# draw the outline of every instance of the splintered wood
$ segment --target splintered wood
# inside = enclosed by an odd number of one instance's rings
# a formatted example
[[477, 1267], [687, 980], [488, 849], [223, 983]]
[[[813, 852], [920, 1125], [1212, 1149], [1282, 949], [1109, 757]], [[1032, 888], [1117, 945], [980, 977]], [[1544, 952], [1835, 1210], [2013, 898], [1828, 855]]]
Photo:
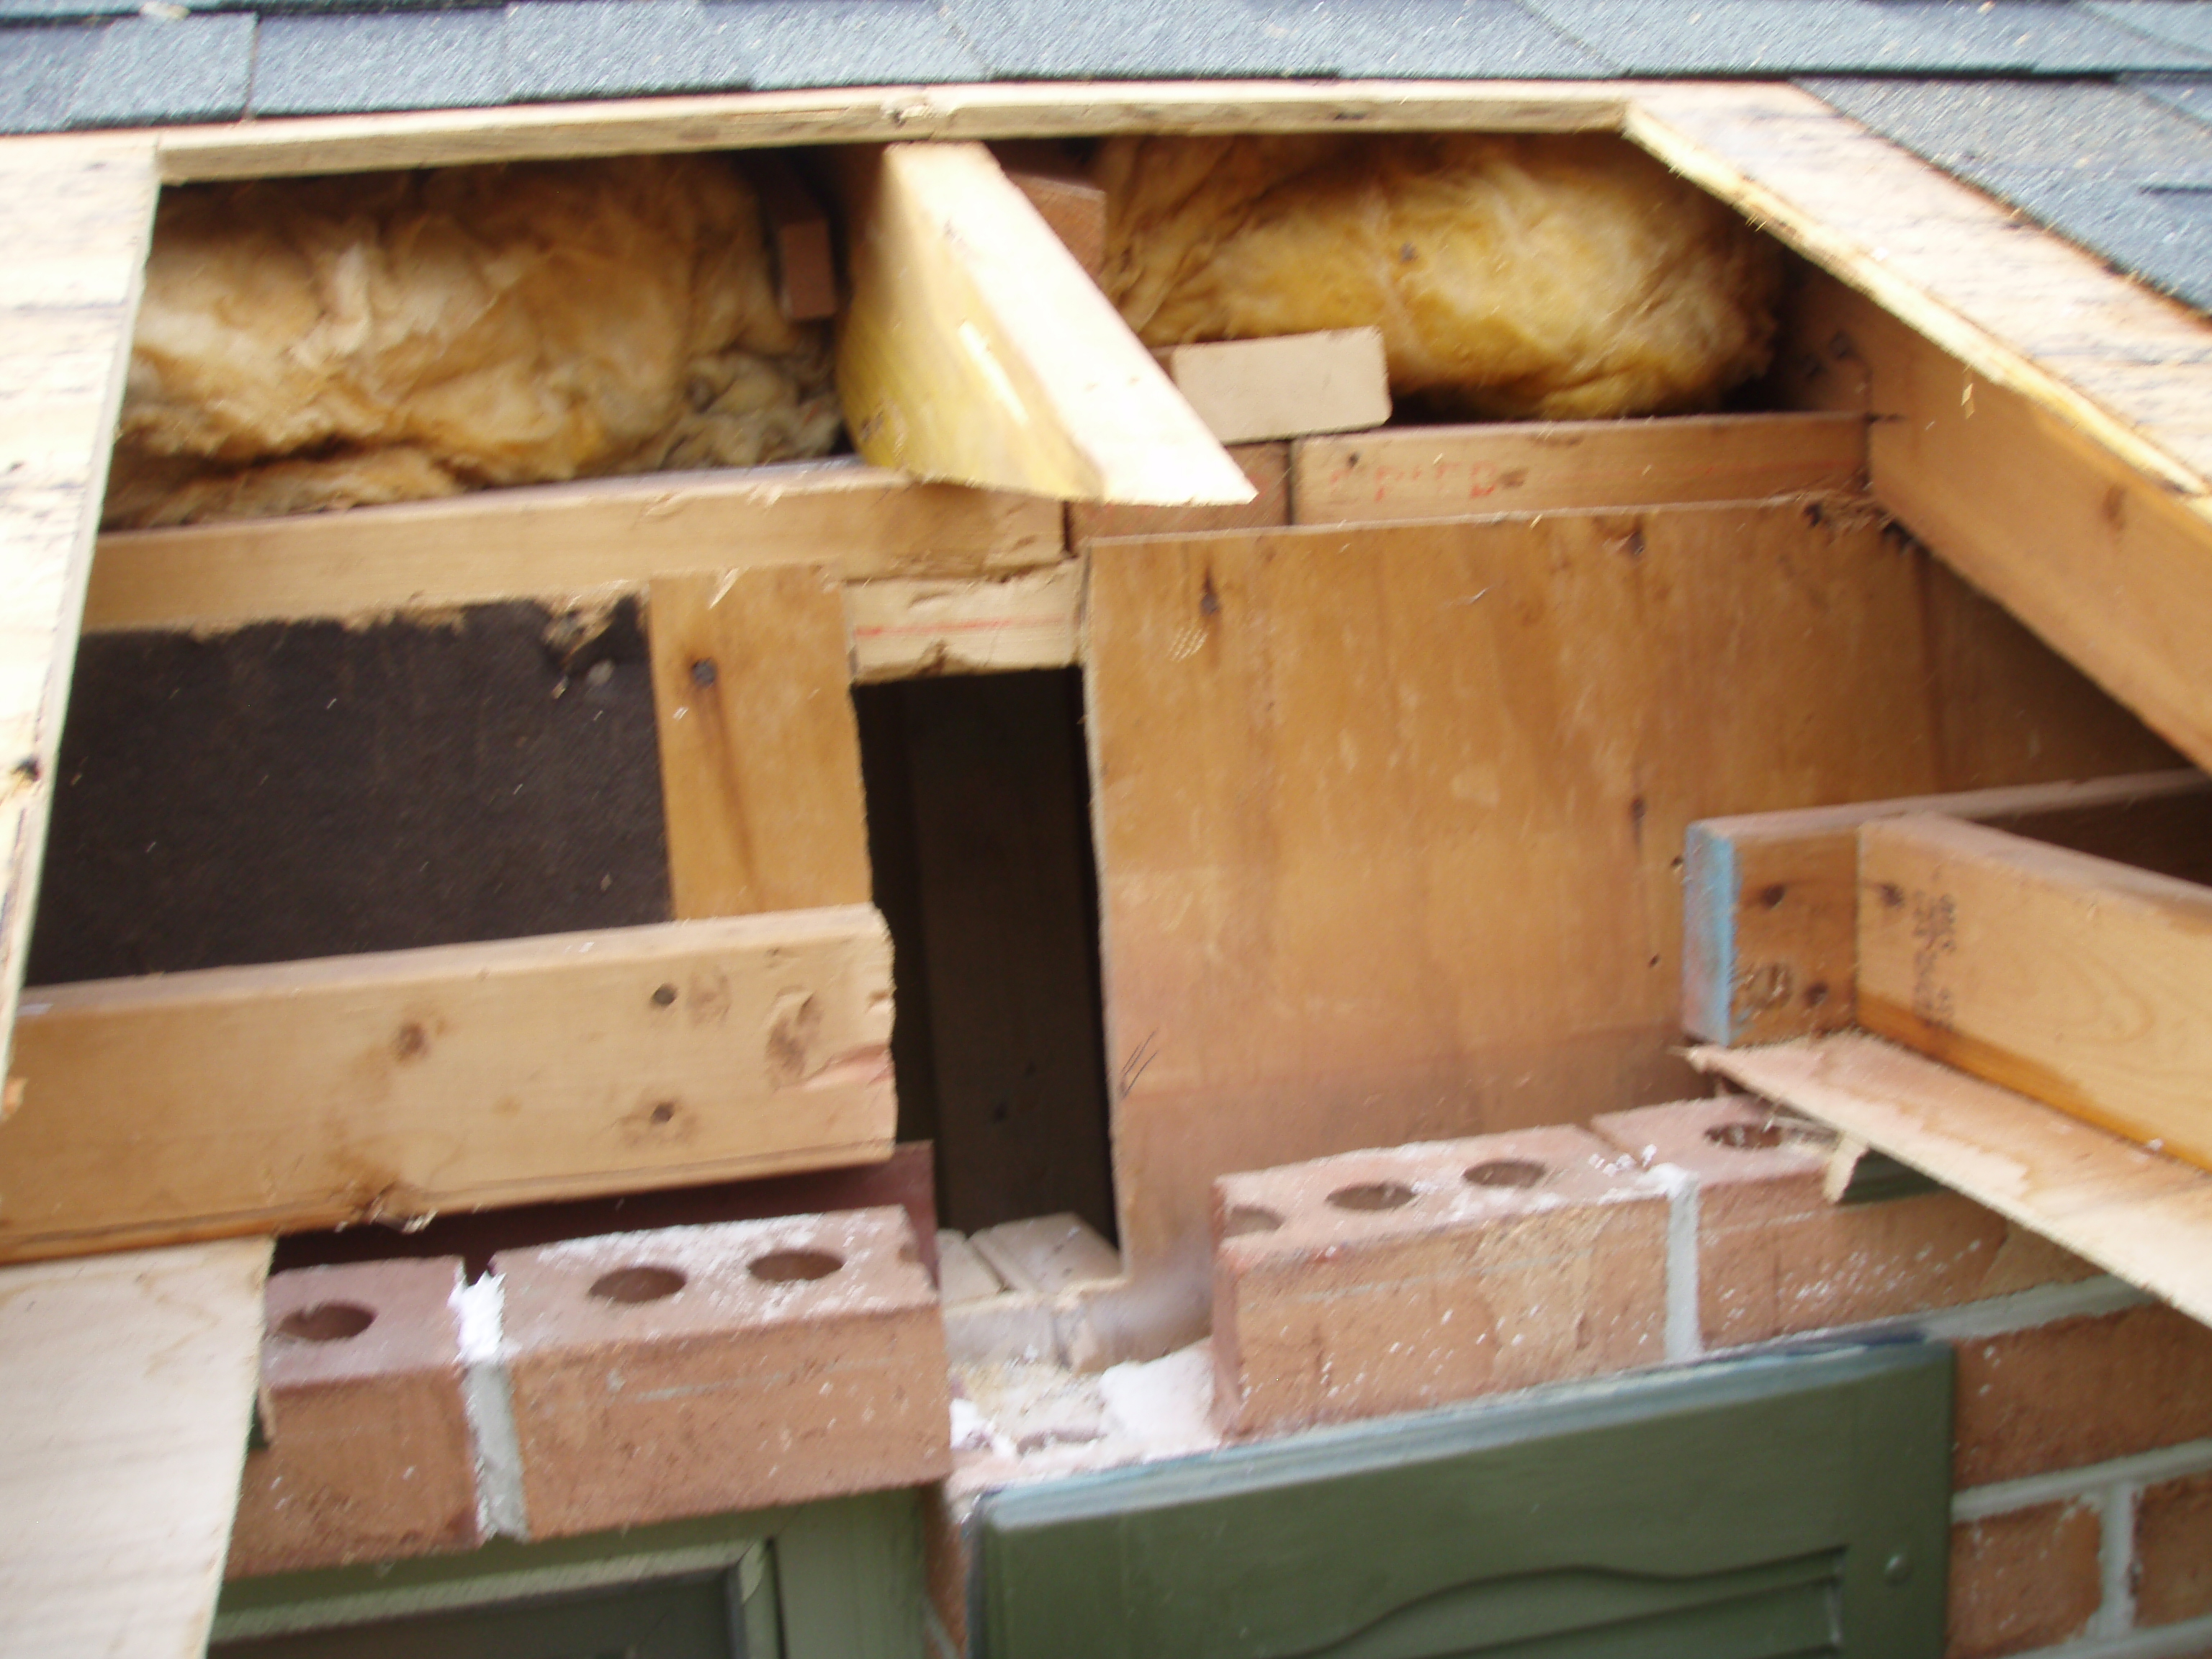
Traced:
[[135, 1659], [196, 1659], [204, 1651], [228, 1546], [259, 1372], [268, 1241], [249, 1239], [0, 1271], [0, 1413], [10, 1427], [0, 1443], [0, 1650], [14, 1659], [81, 1659], [92, 1655], [130, 1655]]
[[156, 191], [152, 147], [120, 140], [9, 143], [0, 162], [0, 555], [8, 575], [0, 591], [0, 1060], [3, 1059], [21, 975], [41, 866], [54, 767], [70, 687], [78, 629]]
[[24, 1103], [0, 1127], [0, 1164], [10, 1175], [0, 1206], [0, 1257], [72, 1253], [139, 1242], [312, 1226], [882, 1160], [891, 1152], [896, 1109], [890, 1066], [890, 939], [872, 908], [849, 907], [58, 987], [27, 1000], [16, 1034]]
[[1139, 1272], [1200, 1269], [1211, 1176], [1354, 1148], [1569, 1120], [1689, 1092], [1674, 1048], [1681, 916], [1677, 856], [1689, 821], [1712, 814], [2081, 775], [2164, 754], [2099, 695], [2008, 622], [1871, 521], [1779, 503], [1095, 543], [1087, 622], [1102, 918], [1121, 1238]]

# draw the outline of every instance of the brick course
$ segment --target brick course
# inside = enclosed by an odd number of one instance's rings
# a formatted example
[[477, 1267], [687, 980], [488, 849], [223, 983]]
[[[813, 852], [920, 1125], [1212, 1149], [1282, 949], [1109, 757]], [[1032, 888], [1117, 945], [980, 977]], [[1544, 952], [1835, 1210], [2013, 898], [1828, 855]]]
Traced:
[[2138, 1496], [2136, 1521], [2136, 1590], [2138, 1623], [2160, 1625], [2212, 1614], [2212, 1472], [2147, 1486]]
[[2082, 1634], [2103, 1602], [2100, 1561], [2101, 1519], [2094, 1507], [2081, 1503], [2051, 1503], [2010, 1511], [1953, 1528], [1946, 1659], [1994, 1659], [2057, 1644]]

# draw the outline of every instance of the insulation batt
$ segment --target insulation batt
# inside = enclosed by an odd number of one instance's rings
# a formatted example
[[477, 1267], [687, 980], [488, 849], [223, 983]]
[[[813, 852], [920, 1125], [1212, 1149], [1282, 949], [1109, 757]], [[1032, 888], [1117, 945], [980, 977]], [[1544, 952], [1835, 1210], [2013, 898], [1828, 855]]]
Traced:
[[488, 167], [166, 191], [157, 216], [106, 511], [111, 527], [276, 514], [450, 495], [474, 488], [688, 467], [741, 465], [827, 453], [840, 431], [824, 327], [787, 322], [776, 302], [755, 193], [735, 166], [718, 156], [682, 156]]
[[1766, 367], [1780, 273], [1775, 249], [1726, 208], [1615, 137], [1474, 135], [1114, 139], [1102, 148], [1099, 175], [1109, 193], [1108, 249], [1102, 284], [1135, 331], [1151, 347], [1371, 325], [1383, 331], [1393, 392], [1455, 418], [1592, 418], [1699, 410]]

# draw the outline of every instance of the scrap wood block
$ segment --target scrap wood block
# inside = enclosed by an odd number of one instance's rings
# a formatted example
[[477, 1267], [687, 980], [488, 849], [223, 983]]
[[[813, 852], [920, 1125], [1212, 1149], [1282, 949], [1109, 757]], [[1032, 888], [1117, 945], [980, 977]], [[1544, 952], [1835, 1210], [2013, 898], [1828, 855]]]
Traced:
[[1565, 1127], [1346, 1154], [1218, 1180], [1214, 1186], [1216, 1413], [1227, 1431], [1245, 1435], [1429, 1407], [1498, 1392], [1656, 1363], [1663, 1357], [1668, 1194], [1662, 1182], [1584, 1130]]
[[836, 313], [837, 289], [830, 221], [821, 200], [787, 160], [772, 152], [753, 151], [744, 156], [744, 168], [757, 193], [763, 224], [775, 255], [778, 302], [785, 316], [793, 321], [825, 319]]
[[1210, 430], [1225, 444], [1375, 428], [1389, 420], [1392, 410], [1382, 331], [1375, 326], [1263, 338], [1175, 346], [1164, 353], [1170, 376]]
[[2094, 1275], [2093, 1266], [1961, 1196], [1942, 1191], [1840, 1207], [1824, 1193], [1832, 1137], [1802, 1120], [1780, 1120], [1763, 1102], [1734, 1097], [1675, 1103], [1598, 1116], [1592, 1128], [1648, 1168], [1664, 1164], [1690, 1174], [1697, 1181], [1697, 1278], [1700, 1340], [1709, 1347], [1740, 1346], [1786, 1334], [1920, 1312]]
[[1103, 267], [1107, 232], [1106, 191], [1091, 178], [1088, 169], [1063, 147], [1048, 141], [1006, 141], [989, 146], [1008, 179], [1025, 196], [1087, 275], [1096, 280]]
[[274, 1275], [268, 1283], [261, 1376], [272, 1407], [270, 1443], [248, 1454], [226, 1571], [232, 1578], [472, 1547], [479, 1541], [475, 1463], [463, 1388], [459, 1323], [453, 1299], [460, 1285], [461, 1263], [450, 1258], [313, 1267]]
[[548, 1537], [927, 1483], [951, 1472], [949, 1382], [939, 1304], [903, 1212], [878, 1209], [582, 1239], [498, 1256], [504, 1307], [504, 1344], [530, 1534]]

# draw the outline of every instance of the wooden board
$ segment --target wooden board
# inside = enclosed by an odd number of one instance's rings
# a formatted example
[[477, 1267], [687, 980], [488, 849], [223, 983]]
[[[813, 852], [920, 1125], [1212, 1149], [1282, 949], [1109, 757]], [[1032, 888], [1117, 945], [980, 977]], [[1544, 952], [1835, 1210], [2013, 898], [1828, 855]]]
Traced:
[[872, 908], [845, 908], [50, 988], [27, 998], [15, 1034], [22, 1104], [0, 1126], [0, 1257], [74, 1253], [141, 1242], [404, 1218], [446, 1209], [608, 1193], [880, 1159], [890, 1152], [896, 1109], [887, 1056], [890, 1018], [890, 941]]
[[848, 584], [844, 591], [846, 615], [851, 635], [854, 678], [863, 683], [942, 673], [975, 673], [1070, 666], [1079, 662], [1083, 565], [1076, 560], [1000, 580], [963, 581], [890, 580]]
[[1012, 141], [991, 145], [991, 151], [1011, 182], [1028, 198], [1088, 276], [1096, 281], [1103, 268], [1107, 235], [1106, 191], [1091, 178], [1089, 168], [1065, 147], [1045, 141]]
[[1281, 441], [1229, 446], [1229, 452], [1256, 492], [1251, 501], [1222, 505], [1164, 507], [1071, 501], [1066, 507], [1069, 542], [1073, 549], [1094, 538], [1134, 535], [1178, 534], [1215, 530], [1280, 527], [1291, 522], [1289, 493], [1290, 444]]
[[513, 599], [560, 599], [633, 589], [665, 574], [832, 561], [846, 579], [975, 576], [1048, 565], [1062, 557], [1064, 536], [1059, 505], [1030, 497], [923, 483], [853, 462], [826, 462], [489, 491], [451, 499], [307, 516], [112, 534], [100, 538], [84, 621], [87, 630], [228, 626], [264, 620], [341, 618]]
[[1379, 428], [1389, 419], [1392, 408], [1382, 330], [1367, 327], [1174, 346], [1163, 354], [1171, 378], [1211, 431], [1225, 442], [1264, 441]]
[[1690, 1057], [1697, 1067], [1830, 1124], [2208, 1323], [2212, 1323], [2212, 1176], [2182, 1162], [2155, 1154], [2037, 1102], [1860, 1033], [1844, 1033], [1753, 1048], [1698, 1048]]
[[844, 603], [838, 583], [820, 567], [802, 565], [658, 579], [650, 590], [648, 623], [673, 915], [682, 920], [869, 902], [872, 889], [857, 727], [851, 701]]
[[1293, 485], [1297, 523], [1377, 522], [1513, 512], [1759, 499], [1792, 493], [1852, 491], [1863, 486], [1866, 463], [1865, 422], [1846, 412], [1698, 416], [1655, 419], [1396, 428], [1350, 436], [1307, 438], [1294, 447]]
[[0, 1443], [0, 1649], [15, 1659], [79, 1659], [96, 1654], [137, 1659], [198, 1659], [205, 1649], [228, 1547], [259, 1373], [267, 1240], [246, 1239], [0, 1270], [0, 1414], [10, 1426]]
[[1921, 816], [1874, 822], [1859, 831], [1858, 1019], [1867, 1030], [2179, 1157], [2212, 1169], [2212, 889], [1946, 817]]
[[140, 142], [90, 139], [0, 149], [0, 1034], [8, 1030], [24, 970], [78, 627], [156, 194], [152, 147]]
[[2212, 781], [2190, 770], [1712, 819], [1691, 824], [1685, 845], [1682, 1022], [1691, 1036], [1731, 1047], [1847, 1029], [1856, 1021], [1858, 828], [1876, 819], [1930, 812], [1988, 823], [2037, 838], [2195, 878], [2212, 878]]
[[1990, 379], [1836, 283], [1814, 277], [1802, 293], [1784, 374], [1794, 395], [1809, 403], [1871, 412], [1869, 453], [1872, 490], [1911, 531], [2203, 766], [2212, 762], [2212, 655], [2202, 645], [2212, 634], [2212, 520], [2164, 479], [2143, 473], [2033, 398]]
[[[2133, 724], [2073, 672], [1879, 525], [1779, 503], [1094, 543], [1087, 617], [1090, 711], [1121, 1242], [1140, 1273], [1200, 1271], [1211, 1176], [1352, 1148], [1565, 1120], [1668, 1097], [1690, 1084], [1674, 1056], [1680, 920], [1678, 859], [1686, 823], [1711, 814], [2095, 773]], [[1954, 707], [1962, 676], [1980, 692]]]
[[980, 144], [902, 144], [844, 152], [838, 168], [847, 205], [851, 301], [838, 331], [837, 386], [857, 451], [871, 461], [931, 478], [1069, 499], [1170, 504], [1250, 501], [1253, 489], [1035, 209]]
[[1111, 132], [1479, 130], [1503, 131], [1612, 131], [1620, 125], [1630, 88], [1620, 83], [1533, 81], [1294, 81], [1272, 80], [903, 86], [684, 96], [501, 108], [298, 118], [174, 128], [143, 135], [158, 145], [164, 183], [537, 159], [912, 139], [1087, 138]]

